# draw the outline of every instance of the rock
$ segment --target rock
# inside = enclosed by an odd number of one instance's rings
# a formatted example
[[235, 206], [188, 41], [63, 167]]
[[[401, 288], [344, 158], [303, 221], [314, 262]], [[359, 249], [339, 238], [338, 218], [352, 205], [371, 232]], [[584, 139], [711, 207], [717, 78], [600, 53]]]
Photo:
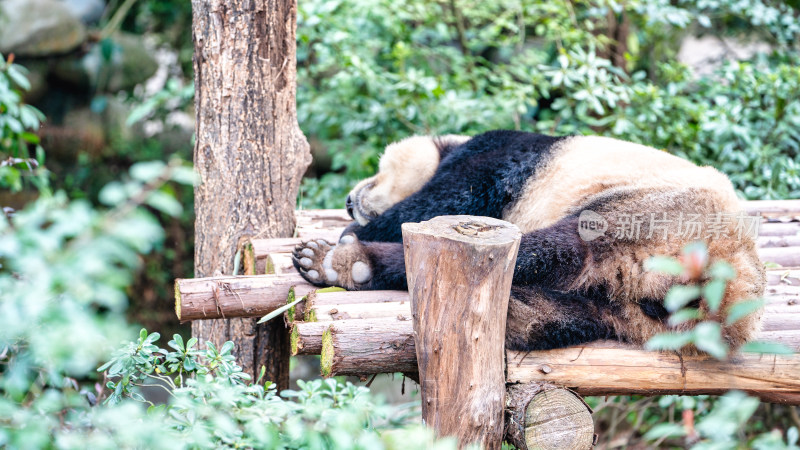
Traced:
[[95, 24], [99, 21], [103, 14], [106, 6], [103, 0], [62, 0], [73, 16], [77, 18], [83, 23], [87, 25]]
[[727, 61], [741, 61], [749, 59], [759, 53], [768, 53], [772, 51], [771, 45], [763, 41], [738, 39], [733, 37], [704, 36], [700, 37], [688, 36], [682, 41], [677, 57], [678, 61], [691, 67], [696, 76], [705, 76], [710, 75]]
[[137, 85], [145, 81], [156, 73], [158, 65], [143, 41], [141, 36], [121, 32], [115, 34], [108, 40], [97, 43], [85, 55], [72, 58], [66, 58], [56, 64], [52, 74], [59, 79], [80, 87], [89, 87], [96, 88], [100, 92], [114, 93], [123, 90], [130, 90]]
[[87, 32], [83, 24], [73, 16], [64, 3], [53, 0], [5, 0], [0, 2], [0, 53], [13, 53], [19, 56], [30, 56], [34, 57], [64, 54], [76, 49], [87, 40]]

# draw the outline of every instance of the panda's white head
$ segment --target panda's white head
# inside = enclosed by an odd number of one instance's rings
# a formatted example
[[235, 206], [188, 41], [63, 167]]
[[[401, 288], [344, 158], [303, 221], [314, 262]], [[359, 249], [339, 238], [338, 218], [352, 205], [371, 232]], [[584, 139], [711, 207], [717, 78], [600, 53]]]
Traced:
[[440, 162], [440, 150], [443, 145], [457, 145], [466, 141], [469, 137], [449, 135], [444, 137], [414, 136], [388, 145], [380, 160], [378, 173], [374, 176], [361, 181], [353, 188], [347, 197], [346, 204], [348, 214], [362, 226], [417, 191], [432, 178]]

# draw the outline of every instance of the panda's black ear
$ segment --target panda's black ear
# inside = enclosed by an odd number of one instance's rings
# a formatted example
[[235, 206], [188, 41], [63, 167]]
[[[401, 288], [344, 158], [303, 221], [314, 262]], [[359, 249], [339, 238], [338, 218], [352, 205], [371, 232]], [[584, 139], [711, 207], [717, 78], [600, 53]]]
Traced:
[[439, 160], [441, 161], [454, 149], [458, 147], [470, 138], [458, 139], [454, 139], [453, 136], [436, 136], [432, 138], [432, 140], [434, 145], [439, 153]]

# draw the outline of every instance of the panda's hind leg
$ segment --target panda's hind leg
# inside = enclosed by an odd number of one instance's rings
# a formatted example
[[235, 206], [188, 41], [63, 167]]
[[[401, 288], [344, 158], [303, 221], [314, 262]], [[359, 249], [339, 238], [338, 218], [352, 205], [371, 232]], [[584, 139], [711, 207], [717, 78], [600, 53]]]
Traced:
[[555, 349], [605, 339], [616, 338], [610, 320], [610, 305], [605, 301], [576, 294], [549, 290], [533, 286], [519, 287], [512, 287], [507, 318], [506, 347], [511, 350], [523, 351]]

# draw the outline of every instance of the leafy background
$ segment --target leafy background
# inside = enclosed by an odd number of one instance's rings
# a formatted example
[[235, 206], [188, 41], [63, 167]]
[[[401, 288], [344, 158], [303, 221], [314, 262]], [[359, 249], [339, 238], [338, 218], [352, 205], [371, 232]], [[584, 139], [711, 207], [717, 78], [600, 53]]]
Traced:
[[[0, 63], [0, 206], [6, 207], [0, 220], [0, 446], [19, 448], [277, 446], [292, 448], [398, 448], [411, 442], [452, 448], [452, 441], [434, 443], [428, 430], [413, 425], [418, 413], [415, 405], [387, 405], [366, 388], [330, 381], [296, 381], [296, 389], [281, 396], [264, 381], [242, 378], [228, 351], [190, 340], [172, 314], [172, 279], [192, 276], [192, 158], [191, 3], [180, 0], [112, 0], [101, 3], [101, 15], [88, 25], [92, 37], [80, 51], [99, 58], [90, 82], [77, 88], [55, 75], [52, 66], [76, 55], [23, 58], [5, 54]], [[298, 197], [303, 208], [340, 207], [345, 194], [357, 180], [373, 173], [384, 145], [414, 134], [472, 134], [497, 127], [561, 134], [603, 134], [653, 146], [727, 172], [743, 199], [799, 198], [800, 95], [800, 16], [797, 3], [772, 0], [600, 0], [544, 1], [303, 0], [298, 5], [298, 116], [316, 157]], [[799, 419], [796, 407], [766, 404], [734, 392], [724, 397], [590, 398], [602, 447], [797, 448]], [[154, 56], [153, 77], [126, 87], [112, 76], [126, 69], [119, 62], [139, 47]], [[690, 68], [678, 54], [698, 52], [702, 42], [723, 49]], [[136, 336], [134, 323], [173, 337], [162, 349], [155, 332]], [[94, 370], [108, 360], [104, 373]]]

